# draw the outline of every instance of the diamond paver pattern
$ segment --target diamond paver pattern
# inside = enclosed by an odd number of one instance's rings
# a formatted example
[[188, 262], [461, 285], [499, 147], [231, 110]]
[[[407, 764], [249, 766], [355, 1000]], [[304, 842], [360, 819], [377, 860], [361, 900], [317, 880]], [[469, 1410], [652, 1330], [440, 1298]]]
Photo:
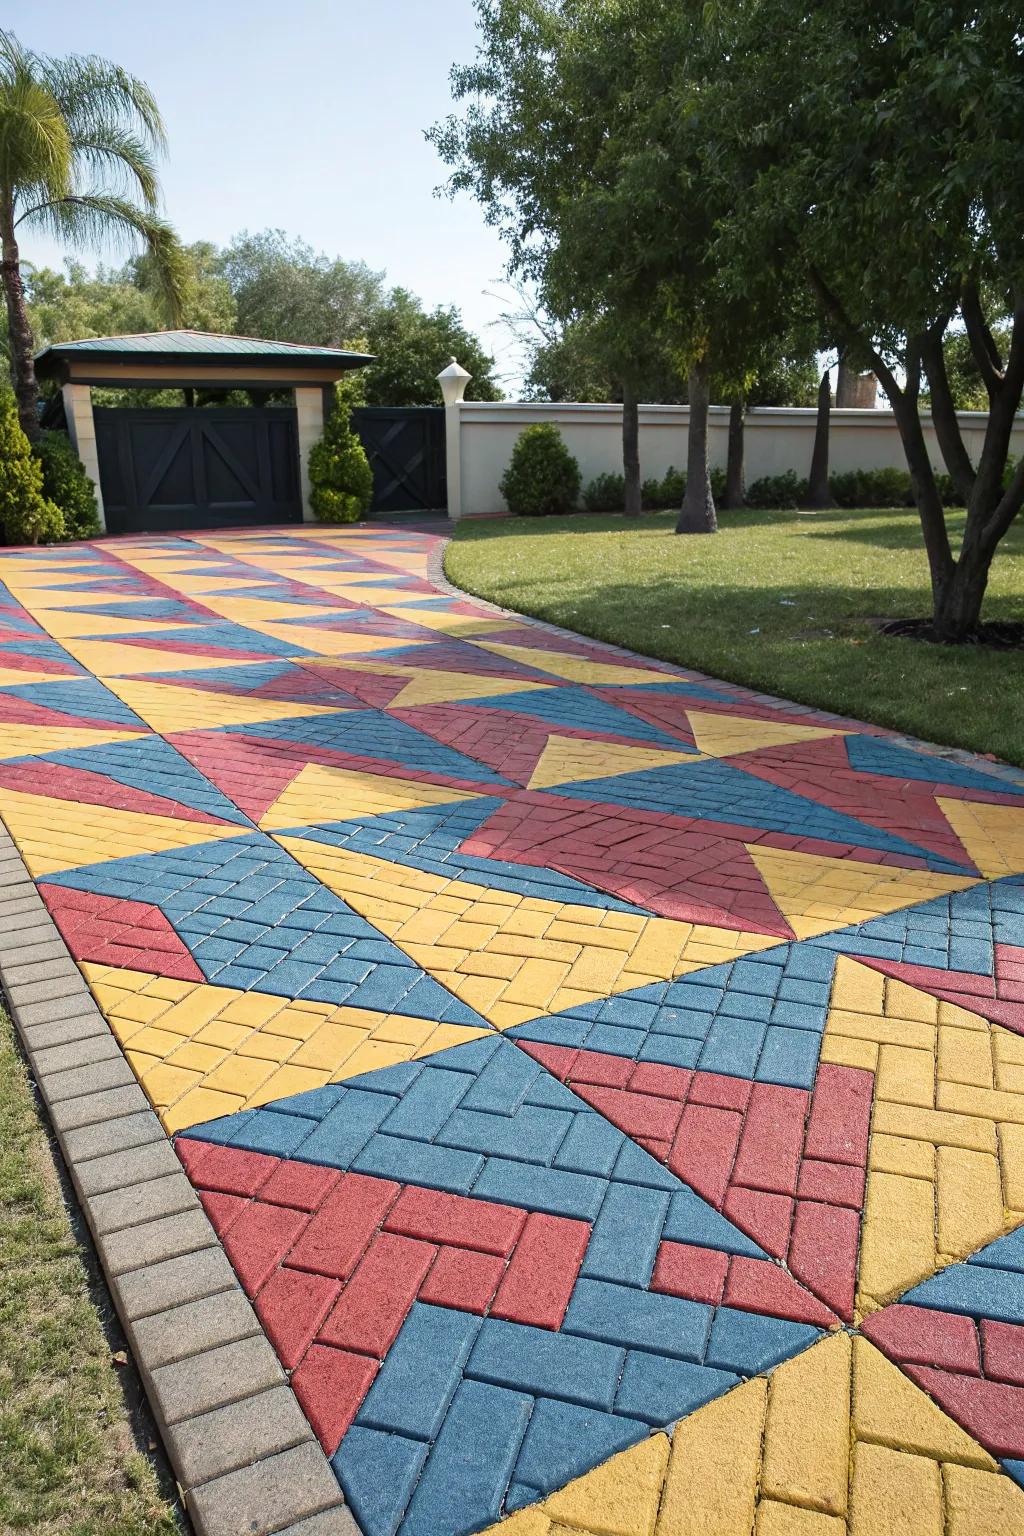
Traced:
[[[109, 1274], [119, 1276], [178, 1466], [186, 1470], [202, 1526], [272, 1520], [281, 1478], [305, 1488], [312, 1532], [358, 1529], [366, 1536], [692, 1536], [971, 1536], [1024, 1529], [1024, 783], [1020, 776], [495, 612], [428, 579], [438, 540], [406, 530], [302, 528], [145, 539], [0, 554], [0, 815], [112, 1032], [79, 1024], [61, 960], [21, 998], [43, 1057], [53, 1121], [90, 1152], [90, 1214]], [[154, 1321], [160, 1297], [182, 1295], [215, 1354], [185, 1372]], [[223, 1447], [247, 1445], [256, 1412], [263, 1458], [247, 1483]], [[105, 1097], [125, 1111], [115, 1139], [76, 1108]], [[309, 1434], [321, 1445], [348, 1509], [328, 1508]], [[236, 1275], [266, 1337], [223, 1294], [222, 1272]], [[125, 1216], [126, 1168], [149, 1203]], [[231, 1404], [232, 1373], [262, 1395]], [[134, 1107], [137, 1080], [157, 1117]]]

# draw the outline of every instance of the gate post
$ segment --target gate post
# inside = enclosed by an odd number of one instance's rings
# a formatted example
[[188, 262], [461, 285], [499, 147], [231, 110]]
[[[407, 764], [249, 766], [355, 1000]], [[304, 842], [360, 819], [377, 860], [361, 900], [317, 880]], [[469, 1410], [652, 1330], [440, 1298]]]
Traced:
[[62, 385], [62, 393], [67, 429], [71, 444], [82, 463], [86, 473], [94, 483], [100, 532], [106, 533], [106, 525], [90, 385], [69, 382]]
[[304, 522], [315, 522], [316, 518], [310, 503], [309, 454], [322, 435], [324, 426], [324, 392], [321, 386], [311, 387], [298, 387], [293, 390], [297, 416], [297, 428], [302, 516]]
[[448, 366], [437, 375], [445, 407], [446, 447], [447, 512], [449, 520], [456, 521], [461, 517], [461, 409], [466, 388], [472, 377], [470, 373], [459, 365], [453, 356]]

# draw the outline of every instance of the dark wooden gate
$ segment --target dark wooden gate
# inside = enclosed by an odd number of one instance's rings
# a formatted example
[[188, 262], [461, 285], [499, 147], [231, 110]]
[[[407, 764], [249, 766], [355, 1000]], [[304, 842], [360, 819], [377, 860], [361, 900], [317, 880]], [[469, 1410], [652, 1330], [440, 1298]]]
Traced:
[[295, 410], [281, 407], [241, 408], [94, 409], [102, 496], [109, 533], [154, 532], [191, 528], [240, 526], [301, 521], [302, 517]]
[[443, 407], [363, 407], [352, 411], [352, 424], [363, 444], [374, 473], [374, 492], [371, 513], [391, 513], [447, 510], [445, 439], [445, 415]]

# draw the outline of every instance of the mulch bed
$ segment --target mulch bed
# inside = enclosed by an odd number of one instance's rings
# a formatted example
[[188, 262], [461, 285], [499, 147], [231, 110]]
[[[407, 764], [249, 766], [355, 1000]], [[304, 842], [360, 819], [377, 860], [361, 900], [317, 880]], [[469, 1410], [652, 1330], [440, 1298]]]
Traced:
[[[1004, 651], [1009, 650], [1024, 650], [1024, 622], [1008, 621], [994, 621], [981, 624], [960, 643]], [[920, 618], [887, 620], [879, 625], [880, 632], [888, 636], [906, 638], [938, 644], [952, 644], [953, 642], [944, 641], [936, 634], [931, 620]]]

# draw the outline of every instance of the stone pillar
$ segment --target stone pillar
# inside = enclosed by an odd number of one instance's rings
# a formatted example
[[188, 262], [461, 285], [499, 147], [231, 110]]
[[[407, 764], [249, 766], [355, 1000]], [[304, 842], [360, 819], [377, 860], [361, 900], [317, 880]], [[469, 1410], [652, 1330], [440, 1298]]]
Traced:
[[298, 387], [293, 390], [297, 415], [297, 426], [302, 514], [304, 522], [315, 522], [316, 518], [310, 504], [309, 454], [322, 435], [324, 424], [323, 391], [320, 385], [313, 387]]
[[106, 526], [90, 385], [68, 382], [62, 386], [62, 395], [69, 438], [90, 479], [94, 481], [100, 530], [106, 533]]
[[466, 387], [473, 376], [452, 358], [448, 366], [437, 375], [445, 407], [447, 507], [449, 520], [456, 521], [461, 517], [461, 411]]

